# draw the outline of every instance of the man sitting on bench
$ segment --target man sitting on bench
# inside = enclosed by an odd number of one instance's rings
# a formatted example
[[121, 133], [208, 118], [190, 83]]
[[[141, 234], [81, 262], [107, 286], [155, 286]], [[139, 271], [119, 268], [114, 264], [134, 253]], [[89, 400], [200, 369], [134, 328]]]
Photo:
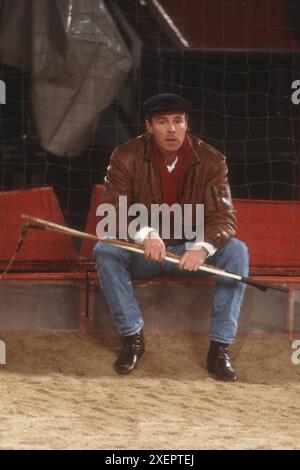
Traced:
[[[134, 203], [144, 204], [150, 212], [152, 205], [166, 203], [169, 207], [176, 203], [183, 207], [186, 203], [191, 205], [193, 225], [195, 220], [197, 205], [204, 204], [204, 237], [188, 241], [184, 236], [180, 239], [175, 237], [177, 217], [171, 217], [171, 229], [169, 238], [162, 234], [162, 220], [156, 228], [146, 225], [139, 229], [131, 238], [144, 245], [145, 255], [134, 253], [100, 242], [94, 247], [94, 255], [101, 287], [122, 340], [123, 347], [115, 363], [117, 374], [129, 374], [134, 370], [144, 352], [143, 317], [133, 292], [131, 279], [136, 278], [166, 275], [193, 277], [206, 275], [198, 269], [208, 257], [212, 265], [243, 276], [248, 276], [248, 253], [246, 245], [235, 238], [236, 228], [236, 217], [232, 202], [227, 176], [227, 166], [223, 155], [200, 139], [187, 132], [190, 103], [177, 94], [165, 93], [149, 98], [144, 104], [144, 115], [147, 132], [116, 148], [112, 154], [104, 184], [103, 203], [111, 204], [120, 212], [120, 196], [126, 196], [129, 208]], [[234, 340], [237, 332], [240, 309], [244, 293], [245, 285], [234, 280], [217, 276], [211, 319], [210, 346], [207, 357], [207, 369], [220, 380], [234, 381], [238, 378], [228, 355], [228, 347]], [[166, 250], [182, 257], [178, 266], [164, 260]], [[118, 237], [122, 227], [118, 225], [116, 237]]]

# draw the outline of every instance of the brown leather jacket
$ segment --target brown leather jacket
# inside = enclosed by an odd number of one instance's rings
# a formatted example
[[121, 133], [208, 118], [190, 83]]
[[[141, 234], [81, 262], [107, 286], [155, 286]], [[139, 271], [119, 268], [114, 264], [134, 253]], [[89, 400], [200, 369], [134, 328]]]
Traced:
[[[236, 232], [236, 212], [233, 207], [227, 176], [227, 169], [225, 157], [212, 147], [204, 142], [199, 138], [188, 134], [192, 145], [192, 156], [185, 175], [183, 193], [181, 204], [204, 204], [205, 223], [204, 240], [219, 248], [223, 246]], [[104, 182], [104, 189], [102, 203], [112, 203], [118, 211], [118, 198], [120, 194], [128, 197], [128, 205], [135, 203], [143, 203], [149, 211], [152, 204], [162, 204], [162, 193], [160, 173], [153, 159], [151, 142], [152, 136], [147, 132], [122, 145], [118, 146], [111, 155], [110, 164]], [[165, 244], [178, 244], [179, 240], [172, 239]]]

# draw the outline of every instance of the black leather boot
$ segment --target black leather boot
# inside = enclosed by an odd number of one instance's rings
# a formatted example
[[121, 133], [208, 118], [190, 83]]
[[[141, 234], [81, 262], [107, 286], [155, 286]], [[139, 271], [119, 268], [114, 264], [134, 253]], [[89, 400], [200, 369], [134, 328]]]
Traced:
[[224, 381], [236, 381], [238, 377], [231, 363], [228, 353], [228, 344], [215, 341], [211, 341], [210, 346], [207, 357], [207, 368], [210, 373], [216, 374], [217, 379]]
[[144, 352], [144, 341], [143, 330], [139, 330], [141, 331], [133, 335], [127, 336], [122, 337], [123, 348], [117, 359], [115, 363], [115, 369], [117, 373], [123, 375], [131, 373], [137, 366], [140, 359]]

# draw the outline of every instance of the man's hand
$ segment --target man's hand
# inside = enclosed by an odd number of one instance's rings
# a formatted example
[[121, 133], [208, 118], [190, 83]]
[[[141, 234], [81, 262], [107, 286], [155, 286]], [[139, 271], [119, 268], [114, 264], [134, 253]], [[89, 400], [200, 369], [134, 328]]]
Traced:
[[166, 253], [166, 248], [164, 243], [157, 232], [153, 230], [147, 236], [144, 240], [143, 243], [145, 251], [144, 255], [146, 259], [156, 261], [160, 261], [160, 262], [164, 260]]
[[202, 248], [198, 248], [196, 249], [192, 249], [185, 252], [182, 256], [178, 265], [178, 268], [182, 270], [195, 271], [197, 271], [199, 268], [205, 261], [208, 256], [208, 254], [206, 250]]

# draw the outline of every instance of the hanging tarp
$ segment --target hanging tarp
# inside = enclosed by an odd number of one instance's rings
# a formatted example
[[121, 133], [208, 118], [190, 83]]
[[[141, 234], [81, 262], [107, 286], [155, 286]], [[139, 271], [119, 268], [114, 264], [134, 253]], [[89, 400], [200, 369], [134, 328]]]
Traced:
[[[91, 142], [98, 120], [99, 113], [113, 101], [121, 84], [131, 69], [132, 62], [131, 55], [105, 5], [102, 0], [36, 0], [22, 2], [18, 1], [5, 1], [2, 10], [0, 38], [2, 45], [0, 49], [1, 59], [8, 64], [26, 68], [30, 67], [32, 74], [32, 103], [36, 125], [42, 145], [45, 149], [57, 155], [72, 156], [81, 154]], [[28, 48], [30, 48], [30, 61], [28, 61]]]

